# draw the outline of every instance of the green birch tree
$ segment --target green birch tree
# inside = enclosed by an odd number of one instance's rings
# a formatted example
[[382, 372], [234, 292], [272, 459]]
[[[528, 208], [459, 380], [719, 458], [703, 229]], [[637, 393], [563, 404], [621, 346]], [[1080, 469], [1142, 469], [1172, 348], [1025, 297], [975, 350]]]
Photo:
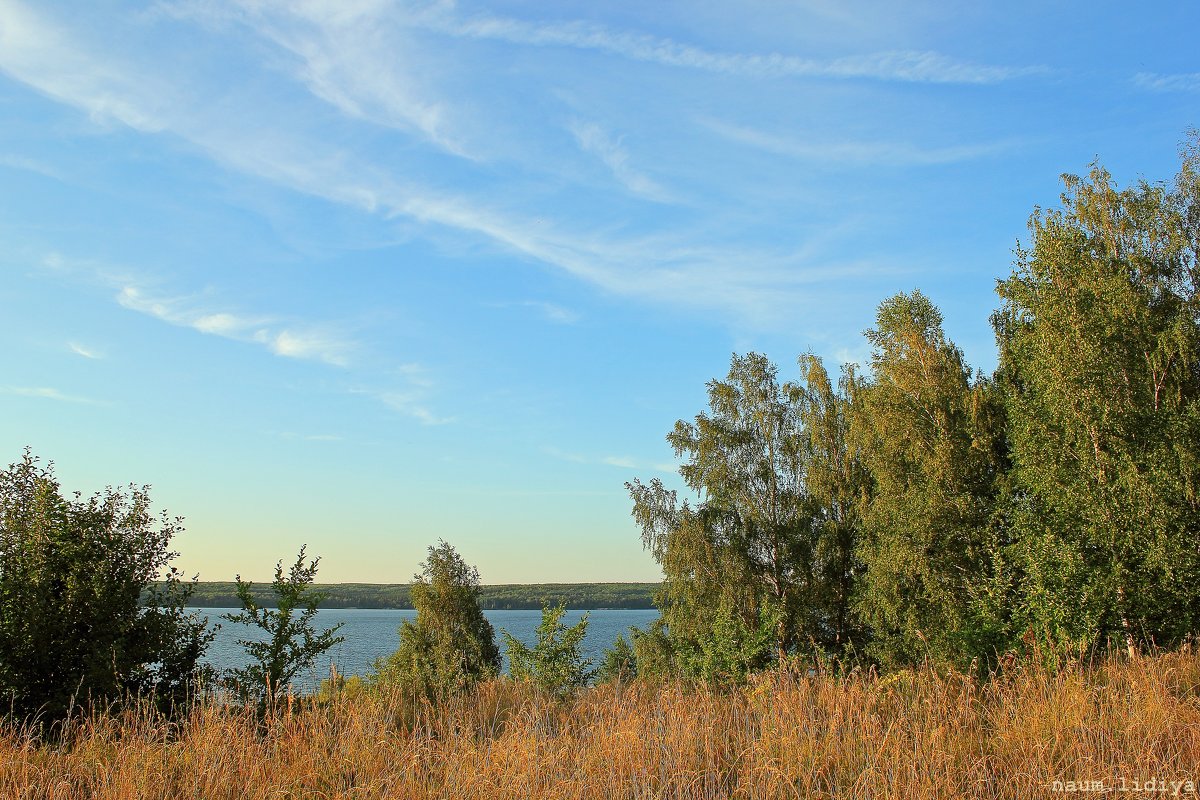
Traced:
[[575, 625], [568, 627], [561, 621], [566, 612], [565, 605], [554, 607], [543, 607], [542, 620], [536, 631], [536, 643], [531, 649], [507, 631], [502, 631], [512, 678], [519, 681], [530, 681], [543, 690], [561, 699], [575, 690], [585, 687], [596, 674], [591, 668], [592, 662], [582, 655], [582, 645], [589, 624], [586, 612]]
[[423, 694], [432, 700], [445, 693], [462, 691], [478, 680], [498, 675], [501, 665], [500, 652], [496, 644], [494, 629], [483, 613], [479, 600], [481, 593], [478, 570], [466, 563], [453, 547], [441, 540], [438, 545], [429, 547], [427, 559], [414, 579], [411, 591], [412, 603], [417, 612], [415, 620], [404, 622], [400, 630], [400, 645], [397, 651], [377, 665], [377, 682], [393, 682]]
[[884, 665], [907, 664], [929, 657], [939, 661], [965, 661], [986, 647], [975, 639], [980, 628], [978, 595], [986, 595], [993, 576], [995, 546], [988, 534], [995, 507], [998, 477], [1003, 468], [994, 397], [986, 382], [974, 378], [959, 349], [943, 334], [941, 313], [925, 295], [918, 291], [886, 299], [879, 307], [876, 326], [865, 334], [872, 345], [871, 378], [855, 388], [850, 436], [869, 476], [869, 488], [860, 505], [863, 533], [859, 552], [867, 572], [856, 605], [871, 633], [871, 651]]
[[[695, 674], [737, 677], [793, 654], [841, 649], [849, 643], [855, 632], [849, 602], [857, 572], [854, 551], [857, 522], [854, 500], [860, 472], [845, 443], [847, 374], [840, 389], [834, 389], [818, 358], [804, 359], [803, 385], [779, 383], [776, 367], [760, 354], [734, 355], [726, 380], [709, 382], [709, 410], [690, 423], [680, 420], [667, 438], [678, 456], [687, 456], [679, 474], [700, 500], [695, 508], [657, 481], [628, 483], [644, 543], [663, 567], [664, 580], [658, 599], [678, 669]], [[643, 641], [661, 651], [659, 635]]]
[[858, 452], [849, 445], [852, 393], [858, 382], [853, 365], [845, 366], [835, 387], [820, 358], [810, 353], [798, 359], [803, 384], [789, 384], [788, 389], [799, 396], [799, 434], [805, 469], [804, 483], [809, 502], [814, 543], [814, 596], [807, 608], [810, 617], [805, 626], [824, 651], [833, 654], [841, 654], [862, 644], [864, 631], [852, 604], [857, 583], [865, 569], [858, 552], [861, 527], [861, 506], [867, 487], [867, 477]]
[[1032, 245], [1018, 251], [1015, 272], [997, 288], [1003, 303], [993, 320], [998, 339], [1015, 465], [1013, 518], [1018, 534], [1017, 556], [1022, 568], [1017, 625], [1054, 645], [1080, 647], [1117, 642], [1131, 654], [1140, 646], [1174, 644], [1200, 628], [1200, 324], [1198, 255], [1200, 251], [1200, 155], [1194, 135], [1175, 183], [1168, 186], [1141, 181], [1128, 189], [1116, 189], [1108, 172], [1096, 165], [1087, 177], [1065, 175], [1061, 209], [1035, 212], [1030, 221]]

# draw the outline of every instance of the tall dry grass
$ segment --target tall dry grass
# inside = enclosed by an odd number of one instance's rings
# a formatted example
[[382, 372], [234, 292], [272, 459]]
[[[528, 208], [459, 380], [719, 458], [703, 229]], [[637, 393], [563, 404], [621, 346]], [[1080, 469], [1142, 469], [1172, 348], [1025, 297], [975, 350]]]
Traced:
[[1057, 796], [1053, 781], [1105, 781], [1109, 787], [1151, 780], [1200, 780], [1200, 658], [1183, 653], [1051, 672], [1019, 667], [988, 682], [919, 670], [879, 678], [865, 673], [840, 677], [767, 674], [743, 688], [725, 691], [673, 683], [599, 687], [560, 703], [511, 682], [496, 681], [433, 709], [395, 692], [377, 694], [344, 692], [321, 704], [300, 704], [260, 727], [252, 712], [202, 703], [175, 726], [138, 711], [96, 716], [78, 723], [60, 744], [40, 744], [17, 730], [0, 735], [0, 798], [479, 798], [896, 798]]

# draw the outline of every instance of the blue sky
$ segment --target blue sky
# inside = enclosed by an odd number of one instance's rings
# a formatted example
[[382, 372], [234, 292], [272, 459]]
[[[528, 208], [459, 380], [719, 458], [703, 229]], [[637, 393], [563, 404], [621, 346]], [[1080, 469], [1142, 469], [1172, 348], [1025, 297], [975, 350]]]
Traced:
[[1120, 182], [1171, 179], [1200, 98], [1197, 4], [1088, 2], [492, 2], [0, 2], [0, 450], [6, 464], [31, 445], [70, 490], [149, 482], [156, 503], [187, 519], [177, 564], [204, 579], [269, 578], [273, 564], [307, 542], [325, 581], [407, 581], [434, 541], [444, 537], [480, 568], [484, 582], [654, 580], [660, 573], [640, 545], [623, 482], [656, 477], [678, 486], [666, 432], [705, 408], [705, 382], [726, 372], [731, 352], [763, 351], [792, 378], [797, 354], [810, 349], [832, 362], [865, 360], [863, 332], [882, 298], [920, 286], [943, 310], [949, 335], [985, 370], [996, 363], [988, 316], [1032, 208], [1057, 204], [1060, 172], [1082, 172], [1098, 156]]

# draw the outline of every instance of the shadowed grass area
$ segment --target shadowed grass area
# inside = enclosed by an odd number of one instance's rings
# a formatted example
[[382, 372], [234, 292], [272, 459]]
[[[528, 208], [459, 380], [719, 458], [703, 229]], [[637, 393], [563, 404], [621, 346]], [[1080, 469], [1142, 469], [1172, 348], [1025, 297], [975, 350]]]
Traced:
[[396, 690], [372, 692], [352, 687], [320, 701], [300, 701], [261, 727], [252, 712], [211, 703], [196, 705], [186, 719], [173, 725], [136, 711], [94, 716], [75, 724], [61, 745], [40, 744], [12, 728], [0, 736], [0, 798], [551, 798], [1064, 797], [1052, 782], [1105, 781], [1107, 786], [1150, 780], [1200, 782], [1200, 657], [1182, 653], [1047, 672], [1033, 667], [1015, 667], [989, 681], [922, 670], [880, 676], [858, 672], [838, 677], [768, 673], [739, 688], [725, 690], [667, 682], [600, 686], [561, 703], [513, 681], [492, 681], [434, 708]]

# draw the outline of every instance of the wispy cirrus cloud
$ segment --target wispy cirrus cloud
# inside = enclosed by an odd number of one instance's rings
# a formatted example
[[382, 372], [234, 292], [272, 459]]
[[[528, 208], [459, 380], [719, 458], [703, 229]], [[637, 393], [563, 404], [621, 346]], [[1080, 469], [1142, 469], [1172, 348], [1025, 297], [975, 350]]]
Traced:
[[316, 360], [344, 368], [348, 363], [348, 353], [354, 346], [338, 334], [328, 330], [316, 329], [298, 329], [285, 328], [276, 330], [260, 329], [255, 331], [254, 340], [263, 344], [274, 354], [290, 358]]
[[587, 456], [577, 453], [564, 451], [556, 447], [549, 446], [541, 448], [543, 453], [556, 459], [573, 463], [589, 465], [599, 465], [628, 470], [647, 470], [674, 474], [677, 470], [677, 466], [673, 464], [660, 463], [654, 464], [644, 462], [629, 456], [614, 455], [598, 456]]
[[706, 119], [700, 123], [722, 137], [769, 153], [799, 160], [856, 165], [929, 166], [955, 163], [999, 155], [1015, 146], [1010, 142], [998, 142], [942, 147], [920, 147], [906, 143], [849, 141], [829, 142], [813, 142], [789, 136], [775, 134], [718, 120]]
[[154, 100], [167, 87], [159, 85], [155, 76], [135, 74], [115, 65], [100, 62], [83, 48], [69, 35], [49, 24], [40, 16], [15, 0], [0, 0], [0, 70], [34, 86], [49, 96], [83, 109], [97, 121], [114, 120], [136, 130], [152, 133], [162, 131], [164, 124], [154, 107]]
[[[278, 119], [250, 105], [235, 122], [226, 110], [207, 111], [211, 105], [169, 84], [169, 69], [152, 75], [96, 53], [15, 0], [0, 0], [0, 11], [16, 8], [22, 31], [20, 47], [9, 51], [0, 39], [0, 70], [61, 102], [142, 131], [169, 132], [227, 168], [288, 189], [391, 219], [401, 219], [477, 238], [502, 251], [548, 265], [609, 292], [679, 306], [720, 310], [758, 328], [783, 318], [808, 296], [807, 286], [864, 271], [887, 272], [891, 267], [883, 262], [848, 264], [823, 260], [804, 248], [749, 248], [744, 244], [707, 243], [706, 227], [636, 236], [585, 228], [516, 204], [497, 205], [493, 192], [479, 196], [423, 186], [367, 156], [332, 145], [302, 119]], [[257, 341], [281, 355], [317, 358], [335, 364], [346, 360], [333, 336], [322, 347], [314, 332], [272, 328], [259, 335], [248, 320], [164, 303], [161, 298], [125, 297], [126, 304], [207, 333]], [[337, 13], [333, 5], [325, 5], [323, 13]], [[372, 4], [361, 13], [377, 13]]]
[[630, 162], [630, 157], [620, 138], [614, 138], [598, 123], [574, 120], [567, 126], [581, 150], [598, 158], [620, 184], [633, 194], [658, 202], [670, 202], [669, 193], [655, 181], [634, 169]]
[[97, 349], [80, 344], [73, 341], [67, 343], [67, 348], [72, 352], [82, 357], [92, 360], [104, 359], [104, 354]]
[[670, 39], [632, 31], [620, 30], [587, 21], [535, 22], [483, 14], [463, 18], [446, 11], [447, 6], [437, 5], [425, 13], [413, 16], [412, 22], [450, 36], [503, 41], [520, 45], [565, 47], [603, 52], [631, 60], [729, 75], [762, 78], [801, 77], [810, 78], [863, 79], [933, 83], [991, 84], [1045, 72], [1041, 66], [1009, 67], [977, 64], [930, 51], [899, 50], [856, 55], [824, 60], [777, 53], [758, 54], [714, 51]]
[[437, 414], [429, 407], [429, 386], [413, 386], [402, 389], [386, 389], [358, 388], [350, 389], [351, 393], [369, 396], [396, 412], [414, 419], [424, 425], [431, 426], [444, 425], [454, 422], [455, 418]]
[[346, 116], [411, 133], [449, 154], [471, 158], [455, 129], [454, 112], [447, 102], [426, 84], [432, 81], [429, 60], [396, 15], [396, 8], [387, 3], [354, 1], [293, 3], [268, 1], [239, 3], [179, 2], [161, 6], [162, 11], [180, 18], [243, 26], [290, 57], [285, 62], [292, 78], [314, 95]]
[[413, 419], [426, 426], [439, 426], [455, 422], [456, 418], [436, 413], [432, 407], [432, 399], [437, 385], [426, 366], [420, 363], [411, 362], [397, 365], [388, 370], [380, 370], [376, 376], [383, 386], [351, 388], [351, 393], [370, 397], [395, 412]]
[[536, 310], [548, 321], [559, 324], [573, 324], [581, 320], [581, 315], [577, 312], [556, 304], [542, 301], [523, 301], [522, 305]]
[[11, 154], [0, 154], [0, 167], [6, 167], [33, 173], [56, 180], [62, 181], [65, 176], [57, 169], [39, 160], [23, 156]]
[[686, 242], [669, 233], [623, 238], [560, 229], [543, 218], [527, 219], [508, 215], [458, 199], [409, 198], [398, 211], [419, 220], [478, 235], [505, 249], [552, 266], [612, 293], [677, 305], [723, 310], [753, 325], [772, 324], [787, 305], [803, 301], [803, 289], [830, 280], [841, 280], [848, 276], [889, 273], [894, 268], [888, 263], [820, 263], [805, 247], [793, 250], [757, 250], [744, 246], [708, 245]]
[[93, 405], [98, 402], [90, 398], [63, 393], [57, 389], [49, 387], [9, 387], [0, 387], [0, 394], [15, 396], [46, 399], [58, 402]]
[[1140, 88], [1156, 92], [1191, 92], [1200, 91], [1200, 72], [1165, 74], [1146, 72], [1140, 72], [1134, 76], [1133, 83]]
[[270, 316], [237, 314], [223, 311], [212, 311], [201, 308], [195, 298], [156, 296], [137, 286], [124, 285], [115, 298], [121, 306], [150, 316], [173, 325], [192, 328], [198, 332], [234, 340], [261, 344], [275, 355], [291, 358], [314, 360], [341, 367], [347, 366], [354, 344], [335, 331], [325, 328], [282, 323]]
[[558, 324], [573, 324], [579, 322], [582, 317], [578, 312], [554, 303], [532, 300], [497, 302], [485, 304], [494, 308], [526, 308], [535, 311], [546, 321]]
[[336, 434], [302, 434], [290, 431], [275, 432], [274, 435], [281, 439], [293, 441], [326, 442], [339, 442], [344, 441], [344, 437]]

